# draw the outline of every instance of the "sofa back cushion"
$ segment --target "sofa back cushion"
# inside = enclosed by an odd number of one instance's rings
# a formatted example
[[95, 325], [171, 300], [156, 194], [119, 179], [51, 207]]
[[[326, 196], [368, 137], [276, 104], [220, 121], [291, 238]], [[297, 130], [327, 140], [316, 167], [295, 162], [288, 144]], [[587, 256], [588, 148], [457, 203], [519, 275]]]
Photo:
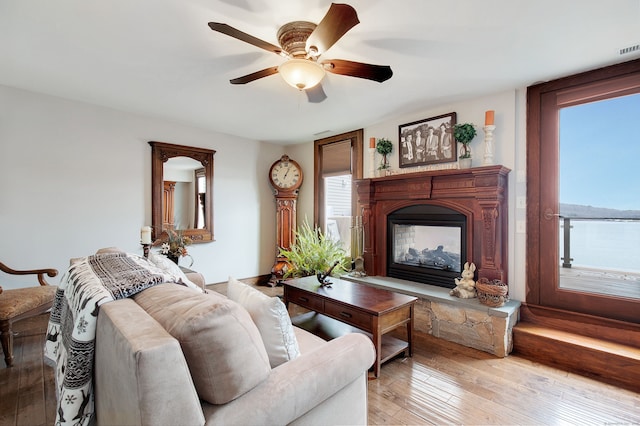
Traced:
[[224, 404], [247, 392], [267, 378], [271, 370], [268, 357], [258, 330], [245, 309], [221, 295], [206, 294], [175, 284], [162, 284], [150, 288], [134, 296], [135, 301], [179, 341], [189, 367], [196, 390], [201, 398], [213, 404]]

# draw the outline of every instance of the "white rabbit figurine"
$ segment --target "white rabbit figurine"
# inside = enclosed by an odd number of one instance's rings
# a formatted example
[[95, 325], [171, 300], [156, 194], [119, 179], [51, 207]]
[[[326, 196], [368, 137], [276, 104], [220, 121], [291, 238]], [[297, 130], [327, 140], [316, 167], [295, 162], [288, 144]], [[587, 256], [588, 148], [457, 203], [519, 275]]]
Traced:
[[474, 275], [476, 268], [475, 264], [466, 262], [464, 265], [464, 269], [461, 274], [462, 279], [456, 278], [454, 279], [456, 287], [450, 291], [450, 295], [460, 298], [476, 298], [476, 293]]

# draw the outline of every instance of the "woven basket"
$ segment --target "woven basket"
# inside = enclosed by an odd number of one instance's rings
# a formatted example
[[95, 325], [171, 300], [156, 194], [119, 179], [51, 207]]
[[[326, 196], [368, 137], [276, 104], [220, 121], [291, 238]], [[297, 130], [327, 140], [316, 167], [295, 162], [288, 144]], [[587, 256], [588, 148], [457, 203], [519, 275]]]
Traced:
[[505, 302], [509, 300], [508, 295], [508, 285], [499, 280], [490, 281], [485, 278], [480, 278], [476, 283], [476, 291], [478, 299], [481, 303], [491, 307], [498, 307], [503, 306]]

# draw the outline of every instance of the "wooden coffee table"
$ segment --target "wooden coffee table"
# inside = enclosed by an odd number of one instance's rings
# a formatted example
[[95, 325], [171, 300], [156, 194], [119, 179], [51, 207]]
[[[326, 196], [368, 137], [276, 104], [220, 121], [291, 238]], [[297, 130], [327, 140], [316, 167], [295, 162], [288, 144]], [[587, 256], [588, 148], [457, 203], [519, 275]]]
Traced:
[[[292, 303], [313, 311], [293, 318], [293, 324], [326, 339], [331, 339], [350, 332], [365, 332], [371, 337], [376, 350], [376, 361], [374, 365], [374, 376], [379, 377], [381, 363], [403, 352], [412, 357], [412, 348], [414, 305], [417, 298], [362, 284], [330, 277], [331, 287], [321, 287], [315, 276], [284, 281], [284, 301], [286, 306]], [[403, 325], [406, 325], [406, 341], [385, 334]]]

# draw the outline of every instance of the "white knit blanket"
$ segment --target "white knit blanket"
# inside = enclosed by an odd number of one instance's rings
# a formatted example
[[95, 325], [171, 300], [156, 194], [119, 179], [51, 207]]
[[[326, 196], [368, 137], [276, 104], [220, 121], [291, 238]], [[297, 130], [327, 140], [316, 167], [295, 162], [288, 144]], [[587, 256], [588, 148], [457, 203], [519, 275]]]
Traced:
[[201, 289], [181, 276], [166, 269], [161, 269], [143, 257], [134, 254], [120, 253], [107, 253], [89, 256], [74, 263], [61, 279], [51, 312], [44, 351], [46, 362], [55, 364], [56, 374], [57, 408], [56, 425], [87, 425], [95, 423], [93, 387], [92, 379], [97, 318], [100, 305], [115, 300], [132, 296], [145, 289], [158, 284], [169, 282], [183, 284], [200, 291]]

